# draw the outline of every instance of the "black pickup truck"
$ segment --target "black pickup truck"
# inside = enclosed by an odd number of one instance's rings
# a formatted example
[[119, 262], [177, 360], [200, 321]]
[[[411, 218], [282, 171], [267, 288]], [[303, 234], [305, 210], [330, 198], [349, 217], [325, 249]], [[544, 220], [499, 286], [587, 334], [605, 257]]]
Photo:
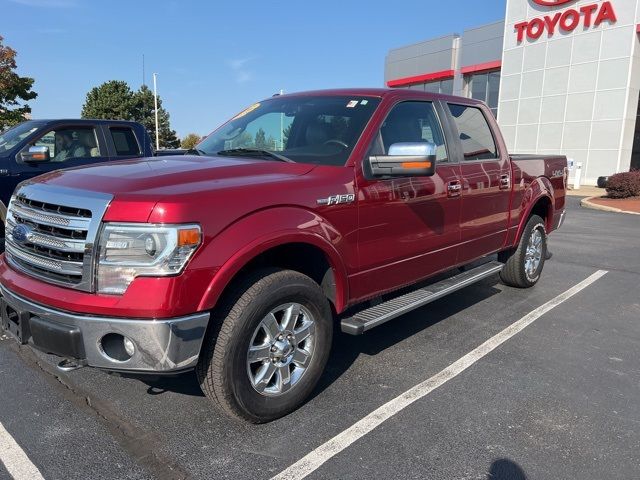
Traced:
[[54, 170], [98, 163], [113, 160], [154, 156], [152, 142], [143, 125], [136, 122], [107, 120], [67, 119], [57, 120], [31, 120], [23, 122], [5, 131], [0, 134], [0, 252], [4, 245], [4, 224], [7, 206], [15, 187], [22, 181]]

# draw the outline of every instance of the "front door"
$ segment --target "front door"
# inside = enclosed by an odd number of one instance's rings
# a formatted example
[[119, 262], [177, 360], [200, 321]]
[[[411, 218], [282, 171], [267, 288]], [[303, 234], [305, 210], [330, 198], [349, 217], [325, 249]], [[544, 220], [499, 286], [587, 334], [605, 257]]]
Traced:
[[462, 191], [462, 199], [460, 225], [461, 242], [459, 256], [459, 263], [467, 262], [497, 251], [503, 246], [507, 232], [511, 194], [511, 165], [508, 155], [498, 149], [487, 119], [490, 112], [476, 106], [449, 104], [448, 107], [460, 140], [458, 152], [461, 171]]
[[399, 102], [391, 109], [369, 151], [369, 155], [386, 155], [392, 144], [406, 142], [434, 142], [437, 146], [436, 174], [432, 177], [417, 177], [373, 178], [366, 170], [367, 161], [363, 162], [363, 168], [357, 173], [359, 220], [358, 246], [359, 252], [359, 272], [351, 281], [352, 297], [356, 300], [412, 283], [456, 264], [459, 239], [460, 196], [459, 191], [459, 165], [450, 158], [440, 120], [433, 103], [422, 101]]
[[28, 150], [31, 146], [43, 146], [49, 148], [50, 162], [40, 162], [26, 163], [21, 160], [20, 153], [16, 156], [12, 174], [17, 175], [21, 181], [55, 170], [90, 164], [106, 160], [106, 152], [101, 152], [101, 143], [98, 137], [101, 133], [92, 125], [75, 126], [71, 125], [60, 125], [29, 142], [24, 150]]

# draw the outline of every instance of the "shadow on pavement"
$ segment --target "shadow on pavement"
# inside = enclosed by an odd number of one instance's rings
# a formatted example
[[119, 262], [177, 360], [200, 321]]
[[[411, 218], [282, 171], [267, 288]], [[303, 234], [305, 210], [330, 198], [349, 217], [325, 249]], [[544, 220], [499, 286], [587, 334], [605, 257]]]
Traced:
[[494, 461], [491, 466], [487, 478], [489, 480], [526, 480], [526, 475], [523, 469], [516, 463], [508, 459], [503, 458]]
[[[491, 277], [459, 292], [454, 293], [446, 297], [370, 331], [363, 336], [353, 336], [341, 333], [337, 324], [331, 354], [324, 373], [309, 400], [321, 393], [345, 373], [357, 358], [362, 354], [374, 356], [388, 348], [443, 320], [460, 312], [475, 304], [485, 300], [501, 292], [494, 286], [497, 282], [496, 277]], [[120, 373], [123, 377], [136, 379], [148, 385], [147, 395], [159, 395], [168, 392], [191, 396], [203, 396], [194, 371], [172, 376], [150, 376]], [[428, 315], [420, 315], [420, 312], [428, 312]], [[416, 321], [417, 315], [422, 317], [420, 321]]]
[[346, 372], [356, 359], [362, 354], [374, 356], [402, 341], [464, 310], [501, 292], [495, 286], [497, 282], [496, 277], [493, 277], [441, 299], [378, 327], [360, 336], [353, 336], [342, 333], [337, 325], [334, 337], [331, 355], [324, 373], [309, 400], [321, 393]]
[[130, 378], [140, 381], [148, 386], [147, 395], [160, 395], [167, 392], [171, 392], [189, 396], [204, 397], [197, 380], [195, 372], [191, 371], [177, 375], [157, 376], [140, 375], [123, 373], [118, 374], [124, 378]]

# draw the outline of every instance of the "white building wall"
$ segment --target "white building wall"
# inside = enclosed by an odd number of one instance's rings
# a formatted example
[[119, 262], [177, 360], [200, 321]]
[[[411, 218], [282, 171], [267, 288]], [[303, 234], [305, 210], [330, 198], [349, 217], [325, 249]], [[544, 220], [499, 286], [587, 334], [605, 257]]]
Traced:
[[518, 153], [561, 153], [583, 164], [584, 183], [595, 184], [598, 176], [608, 175], [629, 169], [634, 136], [640, 86], [640, 49], [636, 27], [640, 21], [639, 0], [611, 0], [617, 17], [615, 25], [605, 21], [597, 27], [583, 28], [582, 22], [573, 32], [565, 33], [557, 27], [553, 36], [548, 37], [546, 33], [536, 40], [525, 39], [518, 44], [515, 27], [517, 23], [600, 2], [592, 0], [580, 0], [559, 8], [542, 7], [529, 0], [507, 0], [504, 45], [498, 119], [510, 151]]

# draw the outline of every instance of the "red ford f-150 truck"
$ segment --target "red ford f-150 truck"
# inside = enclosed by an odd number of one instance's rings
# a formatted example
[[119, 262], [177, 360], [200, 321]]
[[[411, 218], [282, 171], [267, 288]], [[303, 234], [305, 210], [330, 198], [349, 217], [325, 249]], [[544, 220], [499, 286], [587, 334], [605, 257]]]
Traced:
[[498, 272], [507, 285], [530, 288], [539, 280], [546, 256], [547, 234], [561, 225], [565, 213], [566, 157], [509, 155], [491, 111], [479, 101], [406, 90], [352, 89], [301, 93], [274, 97], [249, 107], [212, 133], [188, 156], [129, 160], [50, 173], [20, 184], [11, 200], [6, 219], [6, 253], [0, 260], [2, 327], [21, 342], [63, 357], [59, 367], [68, 370], [88, 366], [117, 371], [170, 374], [195, 369], [204, 393], [227, 413], [254, 422], [270, 421], [297, 408], [313, 390], [327, 362], [335, 326], [354, 336]]

